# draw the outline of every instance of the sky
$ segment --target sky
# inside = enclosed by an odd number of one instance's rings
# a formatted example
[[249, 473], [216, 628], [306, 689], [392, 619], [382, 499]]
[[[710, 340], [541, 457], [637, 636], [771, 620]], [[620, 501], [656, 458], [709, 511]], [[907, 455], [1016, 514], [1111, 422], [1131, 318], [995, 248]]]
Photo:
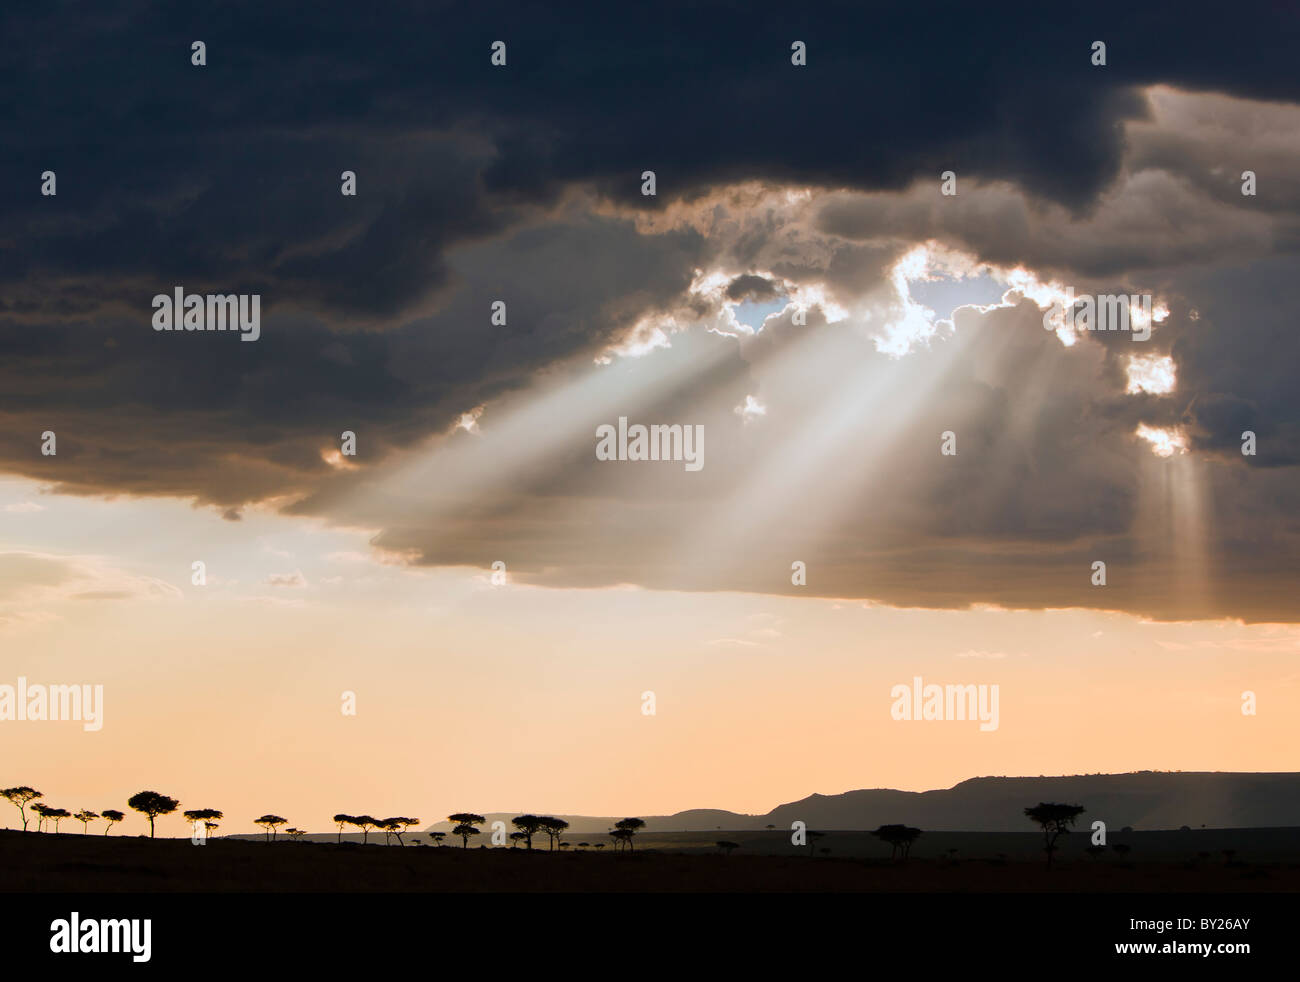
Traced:
[[[29, 39], [3, 69], [15, 101], [0, 170], [0, 684], [103, 685], [103, 724], [0, 719], [0, 784], [37, 786], [56, 807], [117, 808], [143, 787], [225, 812], [232, 832], [269, 810], [316, 831], [337, 811], [440, 819], [453, 810], [652, 815], [705, 806], [757, 813], [807, 795], [873, 787], [929, 790], [975, 776], [1162, 770], [1290, 770], [1297, 741], [1300, 400], [1291, 295], [1300, 244], [1300, 85], [1277, 38], [1296, 32], [1294, 12], [1247, 5], [1209, 32], [1193, 5], [987, 12], [831, 5], [781, 13], [722, 5], [646, 12], [398, 5], [380, 12], [322, 3], [304, 20], [237, 3], [220, 15], [141, 2], [106, 11], [16, 10], [0, 15], [5, 36]], [[184, 292], [259, 295], [261, 336], [153, 330], [154, 296]], [[999, 724], [893, 718], [893, 689], [924, 682], [999, 686]], [[597, 435], [620, 420], [699, 432], [698, 462], [600, 459]], [[1066, 297], [1132, 296], [1131, 331], [1097, 332], [1063, 323]]]

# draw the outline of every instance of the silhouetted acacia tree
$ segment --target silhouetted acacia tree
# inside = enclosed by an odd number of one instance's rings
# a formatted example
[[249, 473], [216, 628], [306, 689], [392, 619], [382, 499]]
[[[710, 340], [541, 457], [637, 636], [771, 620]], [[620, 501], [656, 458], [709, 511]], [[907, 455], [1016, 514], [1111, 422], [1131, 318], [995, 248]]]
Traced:
[[404, 846], [402, 835], [406, 833], [410, 827], [419, 824], [419, 819], [415, 817], [404, 817], [400, 816], [389, 820], [395, 824], [395, 828], [394, 833], [398, 839], [399, 845]]
[[463, 847], [467, 849], [468, 840], [470, 836], [477, 835], [482, 831], [470, 823], [460, 823], [453, 828], [452, 833], [454, 835], [462, 837], [463, 843]]
[[512, 824], [522, 835], [528, 849], [532, 849], [532, 837], [537, 834], [543, 827], [543, 823], [547, 820], [542, 817], [528, 814], [512, 818]]
[[1029, 819], [1039, 825], [1043, 829], [1047, 863], [1050, 869], [1056, 847], [1056, 841], [1062, 834], [1068, 834], [1075, 821], [1085, 811], [1084, 806], [1041, 802], [1037, 805], [1025, 808], [1024, 813]]
[[27, 804], [43, 797], [42, 793], [28, 786], [19, 786], [0, 790], [0, 795], [13, 804], [19, 809], [22, 821], [23, 831], [27, 832], [28, 816], [25, 809]]
[[905, 826], [901, 824], [881, 825], [877, 830], [870, 833], [891, 845], [891, 859], [895, 858], [901, 850], [902, 857], [905, 861], [910, 853], [910, 849], [915, 840], [922, 834], [922, 830]]
[[89, 821], [99, 818], [98, 813], [87, 809], [82, 809], [73, 816], [83, 823], [83, 834], [88, 834], [88, 825]]
[[378, 820], [371, 816], [367, 815], [353, 816], [349, 818], [349, 823], [363, 830], [363, 844], [368, 843], [368, 833], [369, 829], [378, 825]]
[[37, 817], [37, 829], [38, 833], [43, 831], [43, 826], [45, 821], [53, 810], [43, 802], [36, 802], [31, 807], [33, 812]]
[[50, 809], [47, 813], [47, 817], [53, 820], [55, 833], [57, 834], [59, 830], [59, 823], [62, 819], [71, 817], [71, 813], [62, 808]]
[[626, 834], [622, 838], [629, 851], [634, 851], [633, 839], [636, 833], [645, 828], [646, 824], [644, 820], [637, 818], [626, 818], [615, 823], [615, 829]]
[[129, 807], [148, 816], [150, 823], [150, 838], [154, 837], [156, 816], [173, 813], [179, 805], [178, 800], [154, 791], [141, 791], [130, 798], [127, 803]]
[[467, 848], [469, 836], [480, 834], [480, 830], [474, 826], [482, 824], [487, 820], [484, 816], [473, 813], [456, 813], [448, 816], [448, 820], [455, 825], [451, 834], [462, 837], [464, 847]]
[[338, 826], [338, 831], [337, 842], [341, 843], [341, 836], [343, 828], [345, 824], [352, 824], [352, 816], [340, 813], [333, 816], [333, 820]]
[[123, 812], [113, 809], [108, 809], [101, 812], [102, 816], [106, 821], [106, 826], [104, 835], [107, 836], [112, 825], [122, 821], [125, 816]]
[[216, 827], [216, 822], [224, 817], [223, 811], [214, 809], [198, 809], [194, 810], [188, 810], [183, 812], [183, 817], [192, 824], [199, 822], [204, 822], [205, 835], [209, 828]]
[[540, 824], [541, 830], [547, 834], [550, 840], [549, 848], [553, 851], [565, 831], [569, 828], [570, 823], [564, 820], [549, 816], [542, 816]]
[[274, 839], [278, 827], [287, 823], [287, 819], [273, 814], [268, 813], [254, 820], [255, 824], [262, 826], [266, 831], [266, 840], [270, 841]]
[[429, 837], [434, 841], [435, 846], [441, 846], [442, 842], [446, 835], [446, 832], [437, 831], [429, 833]]

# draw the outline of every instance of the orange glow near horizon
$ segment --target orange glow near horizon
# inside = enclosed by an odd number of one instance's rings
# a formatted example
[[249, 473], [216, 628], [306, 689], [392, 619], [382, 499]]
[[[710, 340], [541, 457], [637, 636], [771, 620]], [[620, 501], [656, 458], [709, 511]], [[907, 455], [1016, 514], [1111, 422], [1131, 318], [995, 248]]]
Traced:
[[[232, 526], [175, 502], [99, 501], [42, 496], [43, 516], [57, 514], [71, 539], [98, 525], [103, 554], [114, 547], [112, 521], [152, 513], [162, 531], [186, 530], [212, 576], [205, 588], [191, 586], [188, 568], [164, 576], [137, 545], [131, 564], [86, 557], [73, 581], [20, 588], [22, 618], [10, 606], [4, 615], [5, 683], [103, 684], [104, 729], [88, 733], [76, 722], [0, 722], [6, 786], [29, 783], [58, 808], [125, 808], [126, 797], [147, 787], [179, 798], [183, 807], [225, 810], [221, 833], [256, 832], [251, 819], [269, 810], [310, 831], [328, 831], [335, 811], [415, 815], [428, 824], [455, 810], [654, 815], [703, 806], [756, 814], [807, 795], [876, 787], [927, 791], [972, 777], [1156, 770], [1288, 770], [1300, 720], [1278, 709], [1297, 698], [1300, 626], [1214, 622], [1156, 623], [1105, 611], [907, 610], [853, 602], [751, 595], [492, 586], [489, 571], [408, 569], [370, 559], [362, 533], [303, 527], [302, 522], [254, 512], [234, 527], [241, 543], [224, 542]], [[975, 723], [892, 720], [890, 689], [916, 676], [935, 683], [1000, 685], [1000, 727], [981, 733]], [[1257, 692], [1259, 716], [1242, 716], [1241, 692]], [[160, 821], [160, 834], [185, 835], [183, 819]], [[356, 693], [356, 716], [341, 713], [342, 693]], [[645, 691], [656, 693], [656, 716], [640, 712]], [[140, 832], [134, 814], [116, 832]]]

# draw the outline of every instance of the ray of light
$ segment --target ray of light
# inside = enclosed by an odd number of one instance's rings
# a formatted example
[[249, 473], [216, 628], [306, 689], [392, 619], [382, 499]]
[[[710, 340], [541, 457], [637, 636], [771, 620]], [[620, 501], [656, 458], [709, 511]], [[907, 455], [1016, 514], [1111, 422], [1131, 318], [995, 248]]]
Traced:
[[[863, 486], [889, 471], [890, 449], [935, 387], [941, 385], [953, 360], [960, 357], [964, 342], [949, 340], [902, 361], [880, 356], [856, 338], [848, 344], [844, 328], [829, 326], [812, 331], [763, 367], [764, 382], [781, 391], [815, 380], [816, 401], [800, 425], [745, 474], [737, 492], [721, 507], [711, 511], [684, 533], [677, 547], [693, 555], [695, 567], [718, 575], [746, 558], [745, 542], [757, 534], [770, 538], [797, 530], [798, 537], [811, 540], [842, 523], [863, 506]], [[855, 357], [859, 362], [845, 374], [846, 357]], [[826, 473], [837, 475], [833, 485], [826, 484]], [[836, 378], [838, 384], [826, 385], [827, 378]], [[838, 460], [838, 466], [829, 468], [827, 461]]]
[[[620, 415], [635, 415], [639, 407], [659, 403], [691, 380], [676, 372], [657, 373], [637, 364], [641, 359], [594, 364], [584, 357], [550, 372], [544, 381], [528, 392], [511, 394], [496, 404], [481, 405], [463, 414], [452, 430], [404, 459], [356, 483], [340, 507], [381, 517], [384, 526], [419, 523], [424, 529], [487, 514], [504, 505], [525, 486], [565, 468], [577, 456], [595, 452], [594, 424], [614, 422]], [[691, 375], [705, 376], [733, 352], [727, 343], [719, 343], [706, 356], [691, 363]]]

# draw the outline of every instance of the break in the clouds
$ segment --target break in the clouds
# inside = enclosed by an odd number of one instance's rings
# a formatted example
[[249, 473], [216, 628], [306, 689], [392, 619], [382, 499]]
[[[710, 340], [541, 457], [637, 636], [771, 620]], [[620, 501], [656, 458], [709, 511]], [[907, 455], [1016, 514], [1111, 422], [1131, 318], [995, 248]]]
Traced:
[[[237, 518], [253, 502], [377, 531], [373, 545], [417, 564], [486, 566], [500, 559], [521, 582], [822, 594], [917, 606], [1097, 606], [1162, 616], [1293, 620], [1300, 417], [1291, 291], [1300, 241], [1300, 84], [1276, 38], [1295, 28], [1293, 13], [1239, 10], [1210, 37], [1192, 36], [1153, 8], [1067, 15], [1026, 6], [1014, 37], [979, 12], [841, 12], [815, 23], [692, 9], [690, 31], [667, 9], [622, 17], [482, 10], [443, 24], [431, 51], [422, 7], [380, 23], [338, 4], [289, 20], [249, 5], [208, 20], [198, 12], [145, 3], [48, 32], [38, 11], [6, 14], [5, 36], [28, 38], [10, 68], [17, 109], [0, 172], [0, 467], [71, 493], [183, 496]], [[181, 284], [187, 291], [260, 294], [264, 318], [259, 342], [149, 330], [149, 298]], [[1066, 285], [1079, 294], [1150, 294], [1160, 315], [1149, 338], [1044, 331], [1043, 313]], [[594, 431], [619, 420], [704, 427], [704, 468], [597, 461]], [[919, 299], [932, 282], [970, 287], [971, 305], [932, 309]], [[492, 69], [487, 45], [507, 40], [508, 68]], [[1107, 66], [1089, 64], [1093, 35], [1108, 40]], [[57, 197], [37, 193], [43, 169], [58, 173]], [[190, 66], [192, 39], [207, 43], [209, 65]], [[808, 66], [789, 65], [794, 39], [808, 43]], [[339, 195], [341, 171], [357, 173], [358, 195]], [[357, 456], [339, 456], [343, 430], [357, 434]], [[658, 196], [639, 195], [645, 169], [656, 171]], [[58, 433], [58, 455], [40, 454], [42, 432]], [[1089, 583], [1093, 562], [1107, 563], [1107, 587]], [[944, 170], [956, 172], [957, 195], [938, 192]], [[507, 302], [507, 324], [490, 323], [494, 300]], [[1240, 454], [1245, 430], [1257, 434], [1257, 455]], [[794, 561], [808, 565], [806, 586], [791, 584]], [[940, 435], [950, 430], [958, 454], [941, 456]], [[1248, 169], [1259, 192], [1240, 193]]]

